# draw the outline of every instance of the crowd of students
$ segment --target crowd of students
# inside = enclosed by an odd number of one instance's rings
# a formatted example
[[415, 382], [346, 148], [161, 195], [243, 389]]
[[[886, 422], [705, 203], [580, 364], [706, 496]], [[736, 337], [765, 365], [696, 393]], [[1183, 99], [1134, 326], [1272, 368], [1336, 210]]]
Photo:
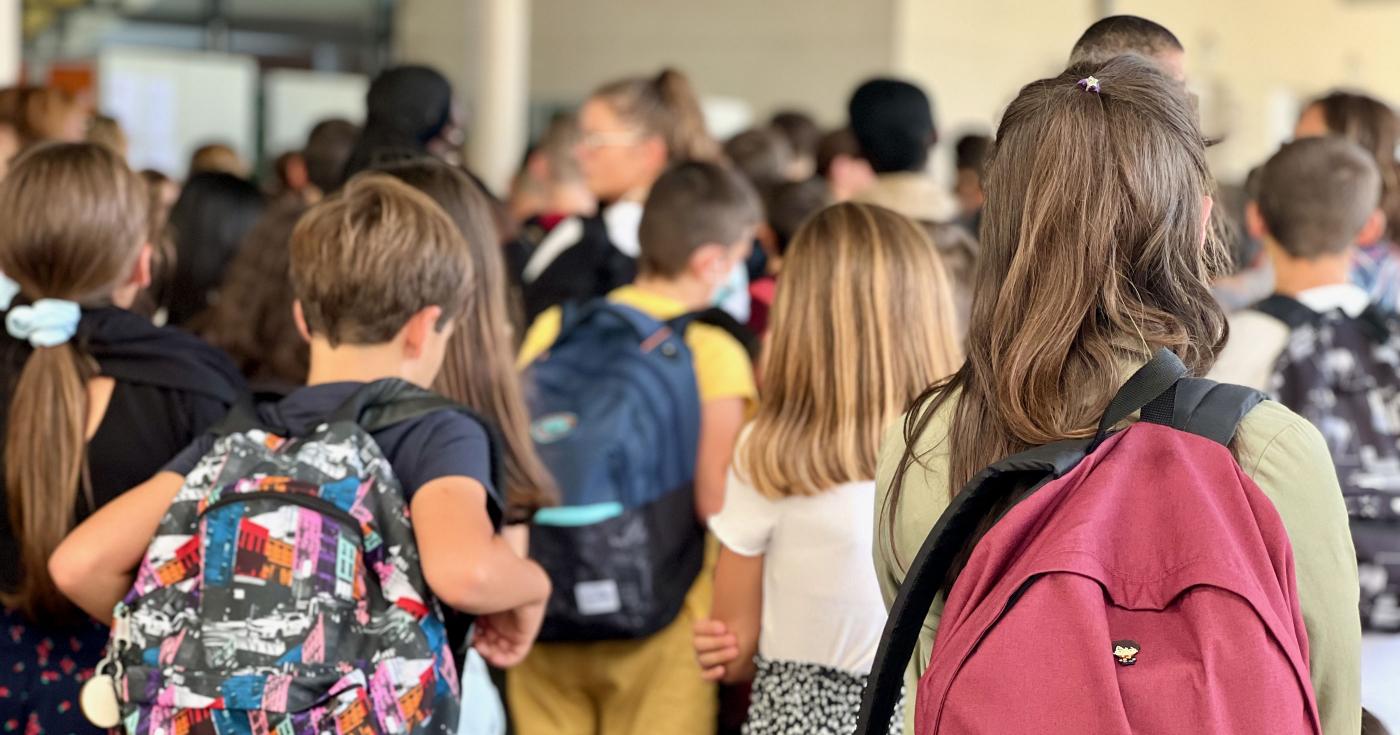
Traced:
[[[119, 726], [134, 734], [402, 732], [533, 733], [855, 733], [890, 609], [909, 595], [911, 566], [997, 460], [1082, 439], [1092, 453], [1128, 443], [1102, 440], [1140, 407], [1143, 422], [1191, 423], [1150, 410], [1152, 395], [1119, 417], [1120, 387], [1167, 359], [1193, 375], [1254, 388], [1274, 399], [1244, 404], [1225, 438], [1246, 495], [1260, 493], [1288, 539], [1275, 548], [1284, 610], [1299, 622], [1300, 697], [1247, 693], [1203, 667], [1197, 693], [1219, 723], [1270, 700], [1305, 733], [1385, 733], [1362, 707], [1362, 632], [1400, 629], [1400, 118], [1384, 104], [1357, 92], [1334, 92], [1304, 107], [1295, 136], [1251, 176], [1240, 213], [1229, 211], [1208, 166], [1180, 40], [1151, 20], [1119, 15], [1093, 24], [1073, 47], [1065, 73], [1026, 84], [1005, 111], [995, 135], [958, 139], [954, 188], [944, 188], [926, 170], [939, 137], [929, 93], [904, 79], [874, 78], [852, 92], [844, 125], [828, 132], [793, 110], [721, 143], [709, 135], [691, 83], [677, 69], [605, 83], [537, 139], [503, 200], [460, 164], [460, 107], [447, 80], [427, 67], [390, 68], [370, 85], [364, 126], [333, 119], [316, 126], [303, 150], [278, 157], [263, 187], [228, 146], [201, 147], [184, 182], [126, 167], [121, 129], [49, 89], [0, 91], [0, 285], [4, 511], [0, 524], [0, 729], [30, 735], [88, 733]], [[943, 706], [920, 697], [954, 588], [949, 580], [927, 610], [914, 610], [917, 641], [897, 710], [870, 731], [934, 732]], [[1142, 630], [1098, 656], [1111, 677], [1169, 644]], [[993, 685], [975, 693], [973, 711], [1008, 713], [1036, 698]], [[1005, 500], [979, 521], [979, 537], [1024, 506]], [[1125, 682], [1119, 732], [1145, 709]], [[981, 547], [965, 545], [954, 566], [977, 565]]]

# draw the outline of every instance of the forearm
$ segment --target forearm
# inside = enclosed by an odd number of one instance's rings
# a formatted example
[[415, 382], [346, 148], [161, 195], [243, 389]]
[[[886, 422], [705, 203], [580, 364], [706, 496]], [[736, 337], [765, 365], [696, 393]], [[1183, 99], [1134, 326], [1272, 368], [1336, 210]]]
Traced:
[[539, 564], [517, 554], [504, 536], [495, 536], [472, 560], [470, 571], [451, 590], [435, 591], [449, 605], [463, 612], [478, 615], [495, 613], [545, 601], [549, 597], [551, 586], [547, 575]]

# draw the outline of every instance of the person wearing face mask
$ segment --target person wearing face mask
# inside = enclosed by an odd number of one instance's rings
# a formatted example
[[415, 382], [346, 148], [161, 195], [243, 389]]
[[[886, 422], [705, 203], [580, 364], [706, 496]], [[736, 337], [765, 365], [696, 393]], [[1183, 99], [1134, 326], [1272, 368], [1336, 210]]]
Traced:
[[646, 197], [653, 184], [669, 167], [683, 161], [719, 161], [720, 147], [707, 131], [698, 100], [688, 79], [679, 71], [667, 68], [654, 77], [625, 78], [599, 87], [581, 107], [578, 117], [579, 139], [574, 151], [587, 185], [600, 204], [597, 215], [571, 217], [557, 224], [525, 257], [523, 269], [517, 274], [521, 285], [527, 320], [532, 320], [553, 305], [599, 297], [634, 280], [640, 250], [638, 233]]
[[[707, 554], [703, 522], [722, 508], [726, 476], [738, 433], [757, 396], [752, 367], [744, 347], [724, 329], [690, 319], [711, 305], [736, 266], [744, 264], [761, 217], [757, 195], [742, 177], [715, 163], [685, 162], [673, 167], [651, 186], [638, 228], [638, 275], [633, 283], [613, 290], [606, 298], [545, 310], [526, 334], [519, 359], [536, 391], [531, 403], [532, 431], [543, 459], [558, 483], [563, 505], [538, 512], [531, 530], [531, 554], [556, 581], [540, 643], [508, 680], [508, 696], [517, 734], [714, 733], [717, 703], [715, 686], [697, 676], [690, 639], [692, 624], [707, 616], [711, 603], [713, 554]], [[608, 457], [608, 472], [594, 473], [599, 455]]]

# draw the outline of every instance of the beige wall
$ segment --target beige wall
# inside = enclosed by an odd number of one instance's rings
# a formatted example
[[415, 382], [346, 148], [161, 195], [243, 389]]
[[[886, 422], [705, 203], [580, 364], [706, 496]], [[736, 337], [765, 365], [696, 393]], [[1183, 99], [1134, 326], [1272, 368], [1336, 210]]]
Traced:
[[688, 72], [701, 94], [737, 97], [751, 104], [759, 117], [787, 104], [808, 107], [828, 124], [840, 121], [850, 90], [863, 78], [889, 69], [892, 60], [893, 0], [533, 0], [532, 16], [531, 93], [537, 101], [574, 102], [608, 79], [657, 71], [664, 65], [674, 65]]
[[[571, 104], [606, 80], [675, 65], [690, 73], [702, 95], [738, 97], [761, 116], [787, 104], [810, 108], [826, 124], [840, 123], [848, 94], [861, 79], [892, 72], [921, 82], [933, 93], [945, 142], [964, 130], [992, 130], [1004, 106], [1025, 82], [1060, 71], [1075, 39], [1103, 7], [1153, 18], [1173, 29], [1187, 46], [1190, 83], [1200, 97], [1206, 132], [1226, 139], [1210, 153], [1220, 178], [1236, 182], [1289, 135], [1298, 106], [1309, 97], [1336, 86], [1363, 88], [1392, 102], [1400, 102], [1400, 2], [1358, 2], [1351, 0], [906, 0], [507, 0], [531, 3], [529, 98], [536, 103]], [[396, 38], [399, 58], [440, 65], [469, 100], [475, 77], [471, 35], [482, 0], [401, 0]], [[934, 171], [946, 175], [947, 144], [935, 156]]]
[[1219, 178], [1239, 181], [1251, 166], [1263, 162], [1290, 133], [1299, 105], [1316, 95], [1338, 86], [1363, 89], [1390, 102], [1400, 102], [1400, 4], [1332, 0], [1116, 0], [1115, 11], [1146, 15], [1172, 28], [1187, 48], [1188, 76], [1202, 98], [1203, 118], [1213, 134], [1225, 134], [1225, 139], [1212, 153]]

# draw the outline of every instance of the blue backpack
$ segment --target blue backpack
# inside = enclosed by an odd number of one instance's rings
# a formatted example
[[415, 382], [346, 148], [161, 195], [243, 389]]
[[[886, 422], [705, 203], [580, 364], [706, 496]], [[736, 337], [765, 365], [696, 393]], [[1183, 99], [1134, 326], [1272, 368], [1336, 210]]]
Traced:
[[674, 620], [703, 564], [704, 532], [694, 512], [694, 477], [700, 426], [700, 402], [691, 354], [682, 337], [694, 314], [662, 322], [628, 306], [597, 299], [580, 306], [564, 305], [557, 342], [529, 367], [531, 431], [538, 452], [560, 486], [562, 505], [536, 513], [530, 539], [530, 554], [547, 570], [554, 586], [539, 639], [549, 641], [629, 640], [653, 634]]

